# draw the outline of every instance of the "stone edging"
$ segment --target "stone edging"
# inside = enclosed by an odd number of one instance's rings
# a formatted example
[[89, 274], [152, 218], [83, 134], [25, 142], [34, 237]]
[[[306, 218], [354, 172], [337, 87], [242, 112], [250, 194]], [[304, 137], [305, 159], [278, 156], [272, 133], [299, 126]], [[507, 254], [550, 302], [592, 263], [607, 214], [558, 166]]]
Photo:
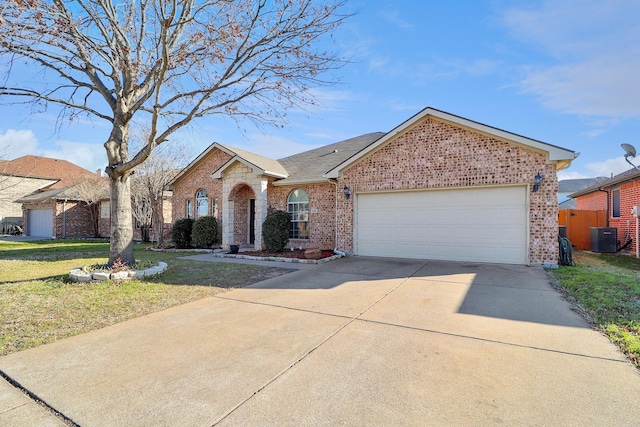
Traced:
[[236, 254], [231, 254], [219, 249], [214, 250], [210, 249], [168, 249], [148, 248], [152, 251], [161, 252], [191, 252], [210, 253], [215, 257], [253, 260], [262, 261], [285, 262], [293, 263], [314, 264], [322, 264], [342, 257], [343, 255], [335, 254], [329, 257], [318, 259], [305, 259], [281, 257], [265, 257]]
[[159, 262], [157, 266], [154, 266], [144, 270], [136, 270], [124, 271], [112, 273], [104, 271], [100, 271], [92, 273], [86, 273], [80, 268], [72, 269], [69, 273], [71, 280], [75, 282], [88, 282], [94, 280], [98, 281], [113, 280], [127, 280], [154, 276], [163, 273], [168, 267], [167, 263], [163, 262]]
[[302, 259], [298, 258], [276, 257], [265, 257], [245, 255], [236, 254], [220, 253], [213, 253], [213, 257], [226, 258], [244, 259], [251, 260], [263, 261], [284, 262], [294, 263], [313, 264], [320, 264], [328, 262], [341, 257], [341, 255], [336, 254], [329, 257], [317, 259]]

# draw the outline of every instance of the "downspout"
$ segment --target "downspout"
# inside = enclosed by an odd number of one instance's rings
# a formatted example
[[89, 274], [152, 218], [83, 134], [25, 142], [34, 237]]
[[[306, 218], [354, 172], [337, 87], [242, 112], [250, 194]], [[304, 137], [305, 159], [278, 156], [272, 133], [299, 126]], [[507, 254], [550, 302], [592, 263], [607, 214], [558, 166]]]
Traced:
[[65, 239], [66, 237], [66, 205], [67, 199], [64, 199], [63, 202], [63, 214], [62, 233], [62, 238]]
[[603, 192], [607, 195], [606, 200], [606, 212], [605, 217], [606, 223], [606, 227], [609, 227], [609, 221], [610, 201], [610, 196], [608, 191], [601, 188], [598, 188], [598, 191]]

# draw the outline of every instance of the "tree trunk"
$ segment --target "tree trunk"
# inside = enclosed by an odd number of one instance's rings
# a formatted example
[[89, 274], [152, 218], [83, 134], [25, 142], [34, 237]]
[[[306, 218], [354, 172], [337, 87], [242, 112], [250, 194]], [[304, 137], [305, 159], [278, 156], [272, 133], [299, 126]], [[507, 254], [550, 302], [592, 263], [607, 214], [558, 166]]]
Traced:
[[111, 219], [110, 234], [111, 240], [110, 244], [109, 265], [119, 258], [128, 265], [135, 264], [133, 249], [133, 230], [130, 183], [130, 175], [126, 173], [122, 176], [116, 177], [110, 176]]

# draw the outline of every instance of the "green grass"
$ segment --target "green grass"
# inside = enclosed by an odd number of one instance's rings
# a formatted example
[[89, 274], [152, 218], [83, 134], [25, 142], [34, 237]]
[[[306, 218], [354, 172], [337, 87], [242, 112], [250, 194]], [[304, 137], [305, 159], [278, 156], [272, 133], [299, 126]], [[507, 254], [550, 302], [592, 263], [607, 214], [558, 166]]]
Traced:
[[598, 327], [607, 334], [612, 341], [620, 346], [621, 350], [640, 368], [640, 260], [630, 256], [613, 254], [594, 254], [586, 252], [578, 252], [573, 255], [577, 266], [559, 268], [551, 273], [578, 303], [590, 313]]
[[136, 245], [134, 250], [136, 260], [156, 263], [160, 261], [167, 262], [170, 268], [164, 273], [151, 279], [120, 282], [111, 281], [86, 283], [73, 283], [68, 280], [68, 273], [71, 268], [108, 261], [109, 243], [96, 241], [47, 241], [43, 242], [0, 242], [0, 354], [7, 354], [117, 323], [122, 321], [223, 292], [228, 288], [241, 287], [271, 277], [284, 274], [290, 270], [258, 266], [226, 263], [210, 263], [177, 259], [190, 253], [168, 253], [148, 251], [146, 245]]

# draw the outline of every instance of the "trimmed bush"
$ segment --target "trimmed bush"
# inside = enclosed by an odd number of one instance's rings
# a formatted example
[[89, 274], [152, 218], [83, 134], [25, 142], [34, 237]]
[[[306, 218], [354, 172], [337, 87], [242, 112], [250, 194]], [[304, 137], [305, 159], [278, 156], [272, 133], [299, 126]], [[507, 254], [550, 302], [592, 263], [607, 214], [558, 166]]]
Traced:
[[268, 251], [279, 252], [283, 251], [286, 246], [289, 239], [290, 219], [289, 215], [285, 211], [276, 210], [268, 214], [262, 226], [262, 233], [263, 241]]
[[175, 221], [172, 227], [171, 234], [172, 240], [176, 247], [182, 249], [191, 247], [192, 230], [194, 221], [190, 218], [183, 218]]
[[214, 216], [202, 216], [193, 223], [192, 232], [192, 244], [197, 248], [210, 248], [216, 240], [217, 234], [217, 222]]

